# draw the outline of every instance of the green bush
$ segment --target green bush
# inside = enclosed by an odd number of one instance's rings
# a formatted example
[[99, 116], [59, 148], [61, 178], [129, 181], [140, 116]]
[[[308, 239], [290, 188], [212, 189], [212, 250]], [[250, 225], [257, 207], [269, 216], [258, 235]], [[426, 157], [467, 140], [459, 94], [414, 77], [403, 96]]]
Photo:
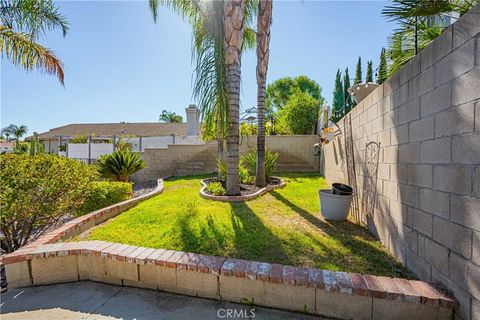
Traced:
[[128, 182], [129, 176], [146, 167], [146, 162], [140, 158], [139, 154], [126, 150], [118, 150], [110, 154], [101, 156], [97, 161], [97, 165], [98, 171], [102, 177], [115, 181]]
[[212, 182], [207, 185], [206, 190], [211, 193], [218, 196], [221, 195], [225, 195], [226, 192], [221, 182]]
[[69, 141], [69, 143], [74, 144], [84, 144], [88, 143], [88, 136], [86, 135], [77, 135]]
[[34, 157], [24, 154], [6, 154], [0, 156], [0, 202], [2, 206], [2, 211], [0, 219], [0, 229], [3, 235], [1, 246], [7, 253], [15, 250], [38, 237], [62, 217], [68, 214], [74, 214], [81, 208], [89, 193], [91, 183], [99, 177], [95, 168], [74, 160], [55, 155], [39, 154]]
[[122, 201], [130, 199], [133, 195], [132, 184], [127, 182], [96, 181], [91, 184], [91, 188], [86, 200], [81, 208], [77, 213], [77, 215], [81, 215], [118, 203]]
[[[241, 161], [249, 171], [249, 175], [256, 177], [257, 157], [257, 149], [252, 149], [241, 157]], [[267, 179], [272, 175], [277, 163], [278, 158], [279, 154], [267, 149], [265, 153], [265, 171]]]
[[122, 139], [116, 143], [116, 149], [119, 150], [128, 151], [132, 151], [132, 144]]
[[[252, 176], [247, 168], [243, 165], [242, 161], [240, 161], [239, 166], [238, 173], [239, 171], [239, 178], [240, 182], [246, 184], [250, 184], [254, 183], [255, 179], [255, 176]], [[217, 160], [217, 167], [223, 181], [226, 181], [227, 177], [227, 166], [225, 161]]]

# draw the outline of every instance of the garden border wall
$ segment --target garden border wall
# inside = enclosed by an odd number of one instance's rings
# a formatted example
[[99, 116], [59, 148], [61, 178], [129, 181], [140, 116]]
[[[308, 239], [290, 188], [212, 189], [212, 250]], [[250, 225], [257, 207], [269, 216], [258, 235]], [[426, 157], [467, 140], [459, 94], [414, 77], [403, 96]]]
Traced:
[[[458, 20], [400, 70], [357, 105], [348, 115], [351, 119], [358, 192], [360, 196], [369, 188], [376, 186], [379, 194], [375, 197], [376, 207], [369, 221], [369, 227], [396, 258], [425, 281], [440, 283], [452, 291], [461, 304], [455, 317], [462, 319], [480, 319], [480, 4]], [[324, 173], [329, 182], [347, 182], [344, 132], [346, 123], [343, 118], [338, 124], [336, 138], [322, 149], [325, 159]], [[380, 150], [377, 180], [370, 184], [365, 177], [365, 145], [371, 141], [380, 143]]]
[[119, 285], [150, 289], [201, 297], [310, 313], [341, 319], [412, 319], [416, 318], [429, 319], [451, 319], [456, 302], [425, 282], [418, 281], [305, 268], [188, 253], [170, 250], [146, 248], [100, 241], [82, 241], [49, 244], [41, 245], [24, 250], [22, 255], [8, 255], [5, 259], [7, 278], [11, 287], [21, 287], [87, 280]]

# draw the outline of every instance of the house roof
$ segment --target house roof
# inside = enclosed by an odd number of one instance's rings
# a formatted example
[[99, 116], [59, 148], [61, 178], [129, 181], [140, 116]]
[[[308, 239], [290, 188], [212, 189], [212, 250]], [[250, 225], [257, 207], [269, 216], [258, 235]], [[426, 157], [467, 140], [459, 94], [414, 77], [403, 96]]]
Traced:
[[9, 148], [13, 149], [15, 145], [15, 142], [13, 141], [0, 141], [0, 148], [2, 149]]
[[122, 136], [134, 135], [141, 136], [167, 136], [172, 134], [179, 135], [187, 135], [187, 123], [151, 123], [107, 123], [85, 124], [70, 124], [65, 126], [54, 128], [46, 132], [38, 134], [38, 138], [43, 140], [50, 139], [58, 139], [59, 136], [68, 136], [73, 137], [79, 135], [83, 135], [94, 134], [98, 136], [113, 136], [111, 135]]

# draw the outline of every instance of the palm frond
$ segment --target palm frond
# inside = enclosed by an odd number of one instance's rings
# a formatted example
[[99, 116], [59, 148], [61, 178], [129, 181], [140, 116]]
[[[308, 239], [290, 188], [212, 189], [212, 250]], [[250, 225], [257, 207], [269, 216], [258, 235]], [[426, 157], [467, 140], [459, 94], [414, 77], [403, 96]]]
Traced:
[[28, 71], [35, 69], [37, 69], [48, 74], [56, 76], [62, 85], [64, 85], [64, 77], [63, 64], [51, 50], [35, 42], [34, 39], [25, 33], [14, 32], [12, 29], [5, 26], [0, 26], [0, 49], [2, 57], [5, 56], [15, 65], [20, 67]]
[[68, 23], [65, 17], [61, 15], [58, 9], [51, 0], [0, 0], [0, 20], [3, 25], [22, 33], [26, 33], [35, 39], [42, 35], [47, 31], [58, 28], [62, 30], [63, 36], [65, 36], [69, 29]]
[[149, 0], [149, 4], [152, 14], [154, 20], [156, 23], [158, 16], [158, 10], [160, 6], [164, 6], [171, 9], [189, 22], [194, 23], [198, 19], [199, 13], [203, 12], [204, 4], [202, 0]]

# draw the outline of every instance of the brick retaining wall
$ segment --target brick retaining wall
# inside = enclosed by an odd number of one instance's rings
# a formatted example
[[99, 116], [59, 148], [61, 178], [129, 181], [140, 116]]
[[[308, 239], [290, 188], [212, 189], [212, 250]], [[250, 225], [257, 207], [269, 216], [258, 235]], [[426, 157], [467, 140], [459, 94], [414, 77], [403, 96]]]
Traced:
[[456, 302], [425, 282], [377, 276], [305, 268], [219, 257], [161, 249], [154, 249], [100, 241], [81, 241], [40, 245], [24, 251], [21, 256], [6, 256], [5, 261], [9, 286], [16, 287], [50, 284], [85, 280], [157, 290], [240, 303], [244, 303], [304, 312], [342, 319], [451, 319]]

